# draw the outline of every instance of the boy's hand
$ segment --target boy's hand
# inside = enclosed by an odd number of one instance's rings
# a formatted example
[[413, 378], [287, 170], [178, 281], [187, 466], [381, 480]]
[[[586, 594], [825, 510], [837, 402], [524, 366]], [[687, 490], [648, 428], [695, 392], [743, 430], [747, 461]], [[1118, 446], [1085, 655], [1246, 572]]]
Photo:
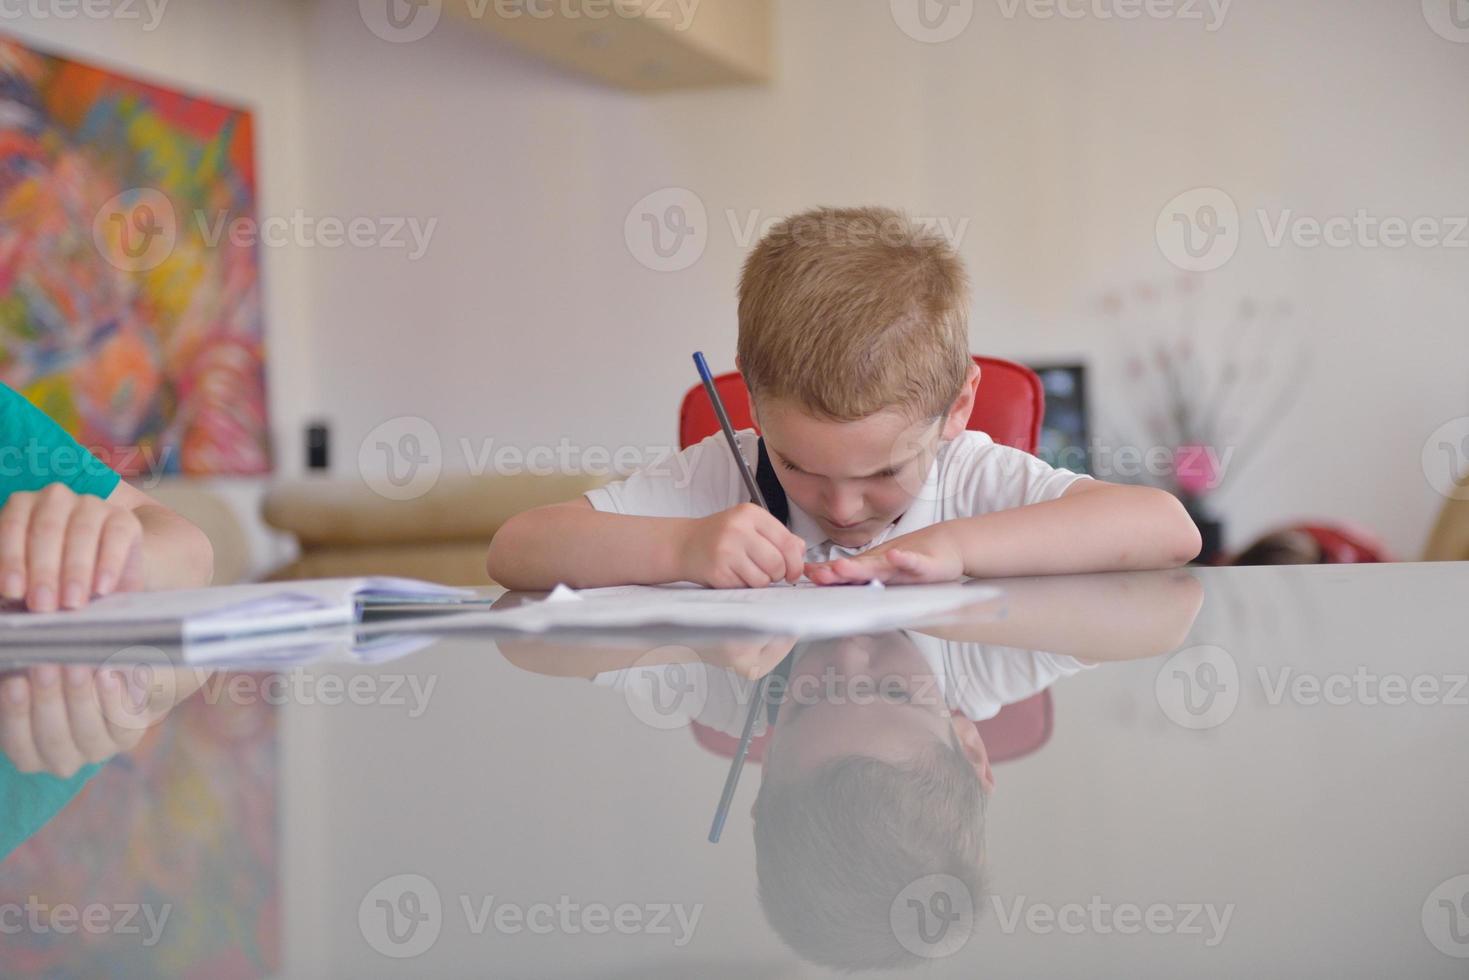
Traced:
[[762, 588], [778, 581], [794, 583], [802, 576], [806, 543], [769, 513], [755, 504], [745, 503], [707, 517], [691, 521], [680, 549], [683, 563], [683, 579], [715, 588]]
[[74, 609], [87, 605], [92, 596], [139, 589], [142, 585], [142, 524], [131, 510], [93, 496], [78, 495], [63, 484], [51, 484], [38, 493], [14, 493], [0, 511], [0, 595], [9, 600], [24, 600], [31, 611], [48, 612], [61, 608]]
[[864, 583], [875, 580], [893, 584], [911, 584], [955, 581], [964, 577], [963, 557], [952, 536], [943, 532], [940, 524], [895, 538], [858, 556], [805, 565], [805, 573], [813, 583], [821, 585]]

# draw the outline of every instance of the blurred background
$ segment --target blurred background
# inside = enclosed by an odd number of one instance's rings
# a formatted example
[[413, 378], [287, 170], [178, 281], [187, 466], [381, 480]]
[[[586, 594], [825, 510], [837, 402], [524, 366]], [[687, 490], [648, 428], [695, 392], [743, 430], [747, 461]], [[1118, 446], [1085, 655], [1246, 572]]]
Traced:
[[[333, 503], [438, 499], [460, 474], [601, 476], [674, 444], [678, 400], [692, 382], [689, 351], [705, 349], [716, 369], [733, 369], [738, 267], [769, 222], [815, 205], [887, 204], [929, 222], [956, 245], [973, 276], [972, 349], [1039, 368], [1052, 398], [1044, 452], [1109, 479], [1150, 481], [1182, 493], [1234, 553], [1264, 533], [1304, 521], [1353, 529], [1377, 555], [1417, 559], [1469, 466], [1469, 123], [1469, 5], [1457, 0], [753, 0], [171, 0], [79, 4], [41, 1], [6, 9], [0, 31], [13, 42], [7, 127], [23, 132], [15, 49], [100, 69], [108, 80], [47, 102], [45, 74], [29, 79], [62, 140], [96, 168], [98, 187], [82, 200], [113, 201], [115, 227], [146, 230], [144, 190], [169, 199], [181, 236], [162, 266], [110, 273], [145, 341], [111, 364], [100, 395], [67, 374], [95, 365], [103, 324], [47, 340], [14, 311], [1, 323], [0, 376], [72, 424], [103, 442], [179, 446], [163, 482], [208, 488], [240, 523], [238, 577], [262, 576], [295, 557]], [[165, 118], [172, 100], [211, 108], [172, 159], [107, 88], [138, 84]], [[239, 371], [202, 372], [187, 319], [212, 276], [226, 284], [210, 313], [247, 353]], [[208, 150], [227, 129], [236, 173], [222, 196]], [[148, 290], [195, 290], [168, 328]], [[200, 390], [212, 391], [219, 424], [189, 431]], [[122, 390], [143, 401], [131, 429], [115, 424]], [[205, 257], [190, 279], [171, 266], [188, 246]], [[406, 547], [408, 531], [353, 547]], [[486, 524], [455, 533], [482, 548]], [[11, 193], [8, 220], [31, 198]], [[125, 383], [140, 362], [150, 385]]]

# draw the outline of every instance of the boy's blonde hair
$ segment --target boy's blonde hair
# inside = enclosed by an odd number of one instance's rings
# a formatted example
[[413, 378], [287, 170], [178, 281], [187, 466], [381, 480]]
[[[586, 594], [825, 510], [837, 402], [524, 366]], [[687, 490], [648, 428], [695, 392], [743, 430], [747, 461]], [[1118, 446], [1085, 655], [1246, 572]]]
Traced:
[[967, 889], [976, 916], [986, 889], [983, 867], [985, 798], [979, 778], [959, 745], [936, 743], [906, 764], [898, 765], [859, 755], [844, 757], [791, 784], [763, 781], [755, 803], [754, 837], [759, 900], [771, 926], [796, 953], [809, 962], [849, 972], [916, 965], [921, 959], [901, 943], [892, 926], [892, 905], [907, 886], [930, 874], [949, 874]]
[[968, 284], [961, 260], [943, 238], [893, 209], [869, 207], [852, 209], [815, 209], [783, 220], [761, 240], [745, 263], [740, 281], [738, 353], [742, 372], [754, 398], [790, 398], [813, 415], [851, 422], [887, 408], [905, 411], [923, 419], [944, 415], [960, 392], [971, 362], [967, 328]]

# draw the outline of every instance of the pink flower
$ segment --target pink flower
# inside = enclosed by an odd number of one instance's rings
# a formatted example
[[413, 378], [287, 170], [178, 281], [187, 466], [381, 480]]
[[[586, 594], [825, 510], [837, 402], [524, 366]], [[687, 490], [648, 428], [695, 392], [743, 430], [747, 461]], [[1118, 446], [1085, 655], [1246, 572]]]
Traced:
[[1212, 447], [1197, 445], [1183, 445], [1174, 450], [1174, 474], [1177, 487], [1186, 495], [1199, 496], [1218, 487], [1222, 476], [1218, 471]]

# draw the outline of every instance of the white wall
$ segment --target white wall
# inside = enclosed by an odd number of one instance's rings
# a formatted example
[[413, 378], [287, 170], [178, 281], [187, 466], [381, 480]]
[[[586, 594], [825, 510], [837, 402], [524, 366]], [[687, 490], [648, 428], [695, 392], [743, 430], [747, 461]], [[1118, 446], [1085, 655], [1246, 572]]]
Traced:
[[[1166, 200], [1197, 185], [1227, 189], [1247, 217], [1239, 255], [1203, 280], [1199, 308], [1221, 326], [1241, 298], [1290, 300], [1314, 359], [1298, 405], [1280, 420], [1259, 458], [1218, 498], [1236, 542], [1296, 514], [1351, 519], [1380, 530], [1402, 554], [1415, 554], [1440, 502], [1418, 466], [1423, 442], [1440, 423], [1469, 413], [1469, 250], [1267, 249], [1253, 210], [1290, 208], [1320, 219], [1365, 208], [1378, 215], [1469, 215], [1469, 186], [1461, 179], [1469, 135], [1458, 93], [1469, 78], [1469, 49], [1430, 32], [1417, 6], [1305, 1], [1232, 5], [1215, 33], [1196, 22], [1035, 19], [980, 2], [965, 33], [945, 44], [923, 45], [897, 29], [887, 3], [802, 0], [777, 6], [778, 81], [766, 87], [648, 96], [621, 94], [542, 65], [486, 33], [447, 16], [423, 41], [389, 44], [368, 31], [354, 2], [174, 0], [154, 32], [137, 22], [5, 20], [0, 26], [29, 40], [253, 106], [258, 117], [262, 215], [437, 219], [428, 254], [415, 263], [401, 249], [264, 249], [273, 426], [282, 473], [299, 473], [303, 423], [318, 415], [335, 421], [335, 472], [354, 477], [363, 435], [392, 416], [423, 415], [439, 431], [449, 469], [467, 466], [459, 444], [648, 446], [672, 440], [674, 405], [689, 381], [688, 351], [702, 346], [718, 366], [733, 363], [735, 276], [747, 246], [730, 226], [822, 203], [882, 202], [968, 224], [961, 248], [975, 278], [974, 349], [1023, 358], [1090, 356], [1101, 373], [1095, 400], [1110, 443], [1136, 415], [1096, 301], [1107, 292], [1176, 278], [1154, 243], [1153, 224]], [[693, 190], [709, 212], [710, 241], [699, 262], [679, 273], [654, 273], [637, 262], [623, 240], [623, 219], [641, 196], [671, 185]], [[233, 483], [230, 491], [248, 517], [260, 488]], [[257, 570], [280, 555], [257, 529]]]
[[[1111, 340], [1094, 308], [1107, 290], [1176, 278], [1154, 243], [1154, 221], [1170, 197], [1200, 185], [1227, 189], [1248, 217], [1239, 255], [1203, 281], [1202, 310], [1221, 319], [1243, 298], [1290, 300], [1315, 359], [1298, 407], [1281, 419], [1265, 452], [1219, 500], [1235, 542], [1296, 514], [1351, 519], [1380, 530], [1401, 553], [1415, 555], [1440, 502], [1420, 472], [1420, 447], [1440, 422], [1469, 413], [1469, 251], [1266, 249], [1253, 210], [1288, 207], [1323, 219], [1365, 207], [1379, 215], [1469, 215], [1469, 186], [1462, 178], [1469, 137], [1459, 93], [1469, 79], [1469, 49], [1432, 34], [1416, 5], [1297, 0], [1233, 5], [1215, 33], [1196, 22], [1004, 18], [1001, 4], [978, 4], [967, 32], [947, 44], [922, 45], [897, 29], [886, 2], [785, 0], [777, 15], [778, 81], [768, 87], [642, 97], [617, 93], [533, 62], [489, 35], [447, 17], [423, 41], [389, 44], [365, 29], [355, 3], [322, 0], [311, 16], [308, 114], [312, 201], [330, 213], [439, 218], [429, 254], [416, 264], [390, 251], [316, 252], [312, 288], [317, 406], [336, 419], [338, 472], [351, 472], [364, 433], [390, 416], [423, 415], [440, 431], [450, 468], [462, 463], [459, 439], [536, 444], [644, 445], [672, 440], [676, 400], [690, 382], [689, 350], [702, 346], [718, 366], [733, 364], [735, 277], [745, 250], [730, 231], [725, 210], [774, 216], [819, 203], [879, 202], [971, 222], [961, 247], [977, 284], [974, 349], [1017, 358], [1096, 353]], [[642, 195], [670, 185], [693, 189], [709, 210], [711, 237], [702, 259], [684, 272], [654, 273], [636, 262], [623, 243], [623, 218]], [[1099, 409], [1128, 416], [1128, 392], [1114, 371], [1100, 379]]]

